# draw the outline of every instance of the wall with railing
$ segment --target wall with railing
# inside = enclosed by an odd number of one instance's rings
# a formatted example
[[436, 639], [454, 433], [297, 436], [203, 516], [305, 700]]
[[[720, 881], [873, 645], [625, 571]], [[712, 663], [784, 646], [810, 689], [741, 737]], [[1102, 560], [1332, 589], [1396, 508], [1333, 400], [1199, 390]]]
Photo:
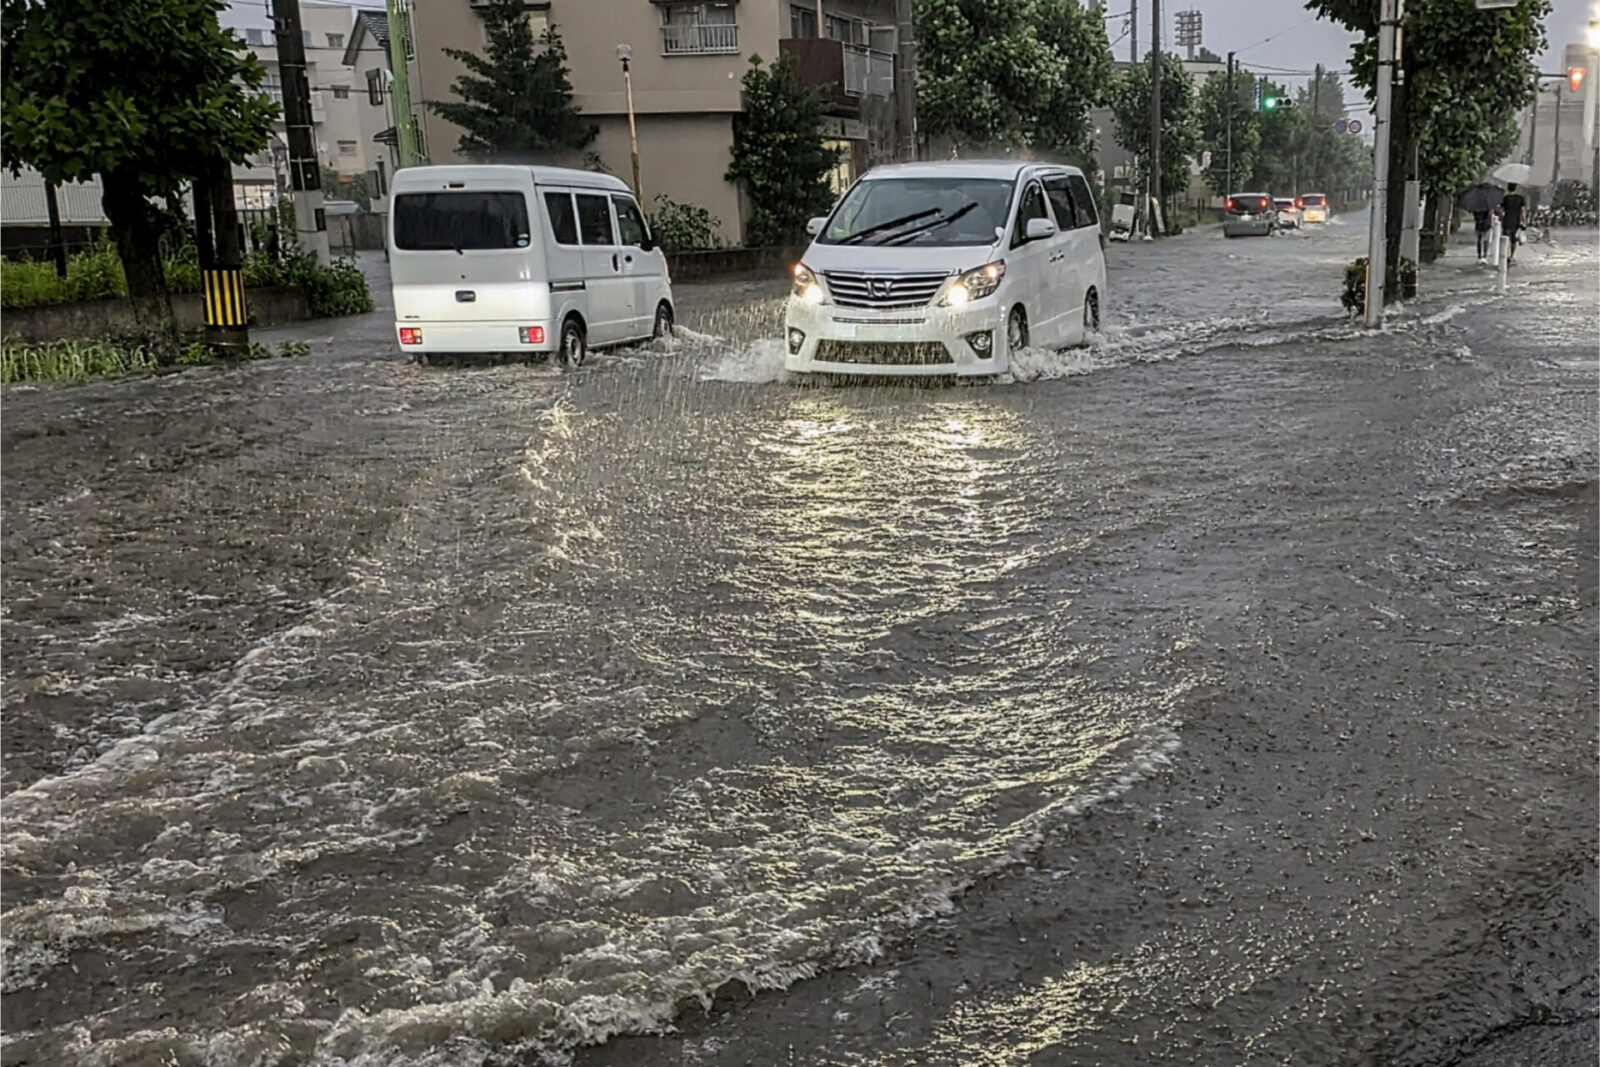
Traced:
[[738, 53], [738, 24], [681, 23], [662, 25], [662, 55], [708, 55]]

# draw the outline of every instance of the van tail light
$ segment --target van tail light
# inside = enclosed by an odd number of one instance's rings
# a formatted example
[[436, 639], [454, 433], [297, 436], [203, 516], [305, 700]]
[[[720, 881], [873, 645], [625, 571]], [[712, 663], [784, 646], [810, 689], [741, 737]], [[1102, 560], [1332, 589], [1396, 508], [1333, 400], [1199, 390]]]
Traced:
[[1231, 197], [1226, 199], [1225, 204], [1225, 210], [1232, 211], [1235, 206], [1235, 200]]
[[1268, 209], [1269, 205], [1269, 201], [1265, 198], [1262, 198], [1259, 202], [1260, 209], [1264, 211]]
[[545, 332], [543, 326], [519, 327], [520, 342], [524, 344], [543, 344], [545, 339]]
[[422, 343], [422, 331], [420, 328], [408, 327], [401, 327], [399, 330], [399, 337], [401, 345], [417, 345]]
[[1295, 202], [1296, 208], [1301, 208], [1304, 206], [1304, 202], [1303, 198], [1297, 198]]

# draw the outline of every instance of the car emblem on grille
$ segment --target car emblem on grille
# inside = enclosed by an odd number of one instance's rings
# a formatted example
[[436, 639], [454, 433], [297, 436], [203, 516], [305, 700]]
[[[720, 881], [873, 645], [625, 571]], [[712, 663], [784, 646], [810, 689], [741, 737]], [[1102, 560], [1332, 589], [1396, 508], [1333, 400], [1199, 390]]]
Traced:
[[868, 286], [870, 295], [876, 298], [887, 298], [891, 296], [894, 288], [894, 281], [887, 279], [872, 279]]

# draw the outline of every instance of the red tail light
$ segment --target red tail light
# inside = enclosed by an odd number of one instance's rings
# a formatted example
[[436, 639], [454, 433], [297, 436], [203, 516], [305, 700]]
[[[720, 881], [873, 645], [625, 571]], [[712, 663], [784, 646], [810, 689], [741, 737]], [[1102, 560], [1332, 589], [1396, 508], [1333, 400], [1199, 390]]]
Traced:
[[416, 345], [422, 343], [422, 331], [420, 328], [402, 327], [399, 330], [399, 337], [401, 345]]
[[1269, 203], [1268, 199], [1262, 198], [1259, 202], [1259, 208], [1264, 211], [1269, 208]]
[[1225, 206], [1225, 210], [1233, 211], [1235, 204], [1235, 200], [1231, 197], [1226, 199]]
[[544, 344], [545, 332], [543, 326], [533, 326], [519, 328], [520, 342], [526, 344]]
[[1295, 205], [1298, 209], [1304, 206], [1303, 198], [1296, 198]]

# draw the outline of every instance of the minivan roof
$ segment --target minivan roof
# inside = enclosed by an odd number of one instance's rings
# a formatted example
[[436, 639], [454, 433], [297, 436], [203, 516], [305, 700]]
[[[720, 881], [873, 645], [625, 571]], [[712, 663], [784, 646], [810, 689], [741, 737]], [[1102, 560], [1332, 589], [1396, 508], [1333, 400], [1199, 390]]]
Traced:
[[953, 178], [984, 178], [1014, 180], [1027, 171], [1048, 170], [1083, 175], [1077, 167], [1032, 161], [998, 160], [989, 161], [975, 160], [949, 160], [885, 165], [874, 168], [863, 176], [863, 180], [887, 178], [927, 178], [932, 177]]
[[579, 169], [544, 166], [526, 166], [483, 164], [461, 164], [423, 166], [404, 168], [394, 173], [392, 184], [397, 188], [431, 187], [450, 182], [486, 181], [519, 182], [531, 177], [534, 184], [593, 188], [626, 192], [630, 191], [628, 186], [616, 176]]

